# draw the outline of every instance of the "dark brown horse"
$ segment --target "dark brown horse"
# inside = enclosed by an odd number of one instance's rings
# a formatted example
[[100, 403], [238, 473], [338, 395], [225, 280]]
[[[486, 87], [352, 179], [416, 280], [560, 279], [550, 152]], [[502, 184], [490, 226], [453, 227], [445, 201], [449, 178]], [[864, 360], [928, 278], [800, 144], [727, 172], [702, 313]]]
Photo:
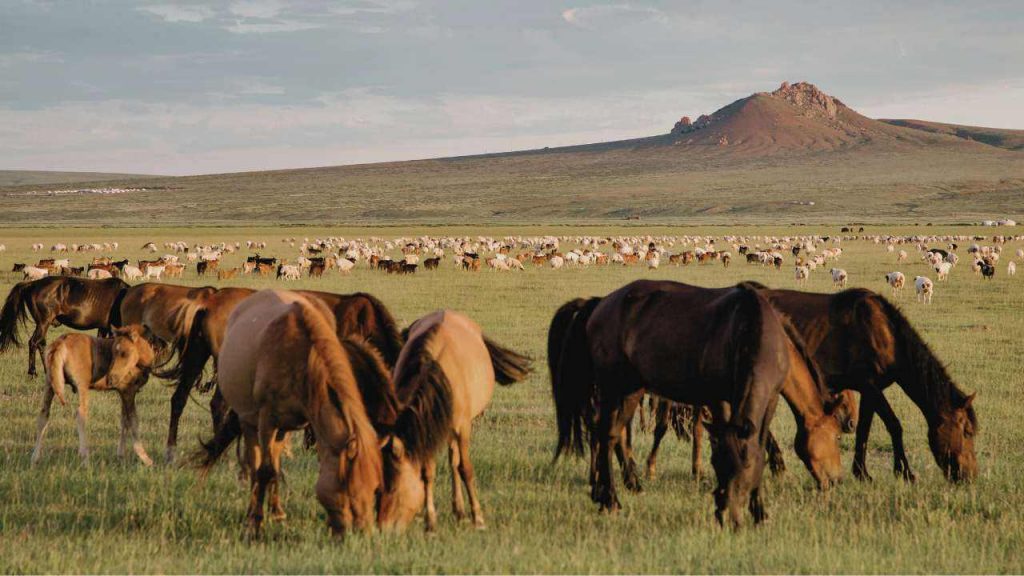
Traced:
[[99, 330], [101, 335], [109, 335], [111, 328], [121, 325], [119, 314], [119, 303], [129, 285], [120, 279], [94, 280], [63, 276], [55, 276], [17, 284], [11, 289], [0, 313], [0, 353], [6, 352], [12, 347], [20, 347], [18, 336], [19, 324], [24, 324], [30, 315], [36, 326], [28, 341], [29, 349], [28, 375], [36, 375], [36, 353], [42, 362], [46, 343], [46, 334], [51, 326], [64, 325], [77, 330]]
[[861, 393], [853, 474], [859, 478], [870, 479], [866, 465], [867, 443], [873, 416], [878, 413], [892, 438], [895, 473], [910, 481], [914, 479], [904, 448], [901, 424], [881, 391], [896, 382], [921, 411], [927, 422], [930, 448], [937, 463], [950, 481], [972, 480], [978, 472], [973, 440], [979, 428], [973, 405], [974, 394], [967, 395], [958, 388], [943, 365], [901, 312], [883, 297], [866, 289], [853, 289], [834, 294], [819, 294], [785, 290], [767, 290], [766, 294], [776, 308], [790, 317], [824, 372], [829, 387], [834, 390], [852, 389]]
[[[597, 481], [591, 497], [606, 511], [620, 508], [611, 473], [610, 456], [612, 449], [623, 442], [622, 434], [645, 391], [676, 401], [710, 407], [713, 415], [713, 465], [719, 482], [714, 495], [717, 519], [738, 526], [742, 508], [748, 505], [756, 523], [766, 518], [760, 492], [767, 432], [793, 357], [783, 320], [755, 285], [741, 284], [730, 288], [706, 289], [673, 282], [636, 281], [597, 300], [569, 302], [555, 317], [549, 337], [549, 350], [561, 347], [551, 367], [559, 436], [557, 454], [571, 451], [582, 453], [585, 422], [596, 400]], [[562, 313], [567, 306], [571, 312], [568, 322]]]

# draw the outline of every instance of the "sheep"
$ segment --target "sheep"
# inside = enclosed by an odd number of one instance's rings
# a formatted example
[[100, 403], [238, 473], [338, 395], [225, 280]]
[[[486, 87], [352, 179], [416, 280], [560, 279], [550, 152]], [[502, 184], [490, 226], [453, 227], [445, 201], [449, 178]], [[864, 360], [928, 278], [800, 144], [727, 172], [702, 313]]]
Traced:
[[552, 269], [560, 269], [564, 263], [564, 259], [560, 256], [553, 256], [550, 260], [550, 265]]
[[918, 276], [915, 279], [915, 287], [918, 302], [922, 302], [926, 304], [931, 304], [934, 286], [932, 280], [926, 277]]
[[938, 276], [938, 281], [943, 281], [948, 280], [948, 276], [950, 271], [952, 267], [952, 264], [948, 262], [942, 262], [934, 266], [935, 271]]
[[906, 261], [908, 257], [908, 253], [904, 250], [899, 250], [897, 258], [897, 262], [901, 262]]
[[794, 272], [795, 276], [795, 280], [797, 284], [802, 284], [806, 282], [809, 277], [810, 273], [810, 268], [806, 265], [799, 265], [795, 267]]
[[155, 266], [151, 265], [146, 268], [145, 274], [145, 278], [148, 279], [152, 278], [157, 280], [161, 279], [161, 277], [166, 267], [162, 265], [160, 266]]
[[99, 280], [112, 278], [112, 274], [107, 270], [96, 268], [88, 271], [87, 275], [88, 279]]
[[336, 260], [336, 265], [340, 272], [344, 274], [349, 274], [355, 265], [352, 261], [342, 257], [338, 257]]
[[844, 269], [832, 268], [830, 270], [834, 286], [841, 287], [845, 287], [847, 282], [848, 276], [847, 272]]
[[126, 264], [123, 269], [122, 272], [125, 279], [130, 281], [139, 280], [143, 278], [143, 272], [138, 267], [128, 264]]
[[279, 278], [283, 277], [286, 280], [297, 280], [301, 279], [301, 268], [296, 265], [286, 265], [282, 264], [279, 268], [278, 273]]
[[22, 270], [24, 274], [24, 280], [38, 280], [43, 278], [49, 275], [49, 270], [45, 268], [41, 268], [33, 266], [25, 266]]
[[1007, 266], [1007, 275], [1010, 276], [1014, 276], [1016, 271], [1016, 266], [1014, 262], [1010, 261]]
[[898, 271], [887, 273], [885, 276], [886, 281], [892, 290], [893, 296], [899, 295], [904, 287], [905, 283], [905, 277], [903, 273]]

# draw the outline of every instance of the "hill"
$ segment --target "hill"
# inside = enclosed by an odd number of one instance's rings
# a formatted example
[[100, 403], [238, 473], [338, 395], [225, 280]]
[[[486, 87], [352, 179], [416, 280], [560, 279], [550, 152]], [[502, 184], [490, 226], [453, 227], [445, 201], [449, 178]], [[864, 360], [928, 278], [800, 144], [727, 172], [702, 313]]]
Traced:
[[26, 170], [0, 170], [0, 186], [14, 186], [75, 183], [100, 182], [115, 180], [123, 182], [132, 179], [148, 177], [152, 176], [133, 174], [86, 172], [36, 171]]
[[896, 126], [910, 128], [936, 134], [945, 134], [994, 146], [1011, 150], [1024, 150], [1024, 130], [1015, 130], [959, 125], [908, 119], [884, 119], [880, 121]]
[[41, 196], [28, 186], [0, 188], [0, 223], [228, 225], [250, 223], [384, 224], [391, 223], [601, 223], [639, 216], [649, 223], [804, 223], [849, 221], [884, 222], [963, 222], [1002, 217], [1024, 218], [1024, 153], [998, 148], [949, 134], [905, 127], [867, 118], [810, 84], [798, 83], [743, 98], [697, 120], [681, 119], [667, 134], [630, 140], [499, 154], [389, 163], [168, 178], [143, 178], [127, 181], [135, 191], [114, 195]]

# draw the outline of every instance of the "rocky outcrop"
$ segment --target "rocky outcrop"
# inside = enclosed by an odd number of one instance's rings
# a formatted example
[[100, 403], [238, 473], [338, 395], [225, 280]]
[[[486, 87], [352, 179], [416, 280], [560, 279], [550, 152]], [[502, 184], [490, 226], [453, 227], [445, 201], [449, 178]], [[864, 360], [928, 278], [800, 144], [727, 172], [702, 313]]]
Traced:
[[836, 120], [839, 108], [842, 104], [839, 100], [825, 93], [812, 84], [805, 82], [799, 82], [792, 85], [784, 81], [778, 89], [770, 93], [772, 97], [780, 98], [800, 108], [806, 113], [826, 117], [831, 120]]

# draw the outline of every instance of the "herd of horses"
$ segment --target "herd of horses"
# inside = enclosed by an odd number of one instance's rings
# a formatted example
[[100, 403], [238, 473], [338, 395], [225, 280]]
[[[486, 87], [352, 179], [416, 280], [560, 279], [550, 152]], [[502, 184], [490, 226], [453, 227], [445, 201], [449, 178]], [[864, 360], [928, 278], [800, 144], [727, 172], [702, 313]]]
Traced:
[[[472, 319], [450, 309], [422, 316], [402, 332], [384, 304], [370, 294], [177, 286], [147, 283], [131, 286], [118, 279], [93, 280], [61, 276], [19, 283], [12, 288], [0, 312], [0, 354], [20, 345], [19, 326], [31, 319], [36, 325], [28, 340], [28, 373], [34, 375], [38, 355], [48, 378], [32, 462], [39, 461], [52, 399], [63, 401], [65, 385], [79, 392], [80, 453], [87, 457], [85, 426], [88, 390], [118, 390], [122, 400], [121, 454], [129, 443], [141, 461], [150, 462], [138, 439], [134, 400], [150, 373], [174, 381], [165, 459], [175, 461], [179, 421], [192, 390], [209, 391], [214, 434], [186, 459], [205, 473], [239, 440], [241, 469], [251, 482], [247, 526], [252, 535], [261, 533], [268, 498], [271, 518], [285, 517], [279, 494], [281, 459], [293, 432], [303, 431], [320, 464], [315, 492], [334, 534], [373, 527], [404, 529], [423, 511], [428, 531], [437, 525], [434, 503], [435, 456], [446, 445], [452, 472], [454, 514], [465, 518], [464, 485], [474, 526], [485, 526], [469, 451], [473, 420], [489, 406], [496, 385], [520, 381], [530, 373], [530, 358], [491, 342]], [[839, 434], [856, 425], [853, 476], [868, 480], [867, 439], [876, 413], [892, 438], [895, 474], [913, 481], [899, 420], [882, 392], [896, 382], [926, 418], [931, 454], [950, 482], [970, 481], [978, 474], [973, 441], [979, 427], [972, 403], [899, 310], [877, 293], [857, 288], [827, 295], [767, 288], [751, 281], [724, 288], [705, 288], [667, 281], [638, 280], [602, 297], [571, 300], [556, 310], [548, 332], [547, 357], [557, 422], [557, 455], [590, 453], [590, 493], [602, 511], [619, 509], [611, 460], [614, 451], [627, 489], [640, 492], [641, 485], [632, 445], [632, 420], [646, 393], [657, 400], [654, 450], [648, 459], [648, 473], [653, 473], [657, 449], [672, 420], [685, 409], [691, 420], [696, 455], [702, 429], [708, 430], [717, 485], [713, 493], [717, 520], [738, 527], [747, 508], [756, 524], [766, 517], [761, 484], [766, 461], [776, 470], [785, 464], [769, 429], [780, 395], [793, 411], [796, 425], [795, 451], [820, 489], [830, 489], [841, 477]], [[66, 334], [46, 348], [47, 329], [60, 325], [98, 335]], [[212, 359], [212, 379], [201, 382]], [[859, 392], [859, 406], [854, 405], [849, 390]]]

